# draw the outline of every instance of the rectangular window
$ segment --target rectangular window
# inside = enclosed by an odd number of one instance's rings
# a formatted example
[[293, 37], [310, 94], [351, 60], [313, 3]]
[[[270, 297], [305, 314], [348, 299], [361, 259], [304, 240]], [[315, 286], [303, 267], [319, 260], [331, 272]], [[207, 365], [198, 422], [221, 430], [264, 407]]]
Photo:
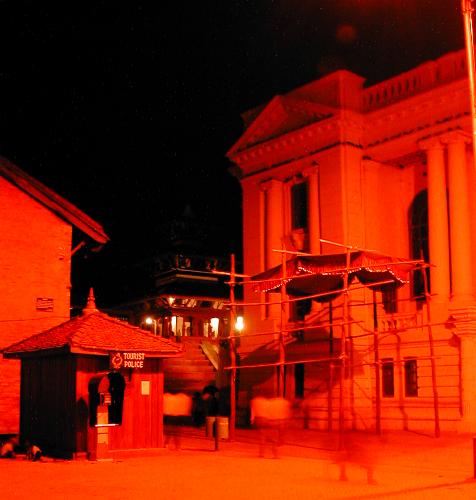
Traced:
[[417, 359], [407, 358], [404, 363], [405, 377], [405, 397], [414, 397], [418, 396], [418, 384], [417, 363]]
[[295, 365], [295, 397], [298, 398], [303, 398], [304, 396], [304, 377], [305, 369], [304, 371], [305, 365], [302, 363], [298, 363], [296, 364]]
[[393, 313], [397, 313], [398, 309], [397, 295], [397, 291], [396, 287], [392, 286], [382, 291], [382, 300], [385, 312], [389, 314]]
[[307, 182], [303, 182], [293, 185], [291, 188], [291, 210], [292, 212], [291, 217], [292, 229], [305, 229], [308, 227], [307, 200], [308, 197], [307, 192]]
[[382, 393], [383, 397], [394, 397], [394, 363], [392, 358], [382, 358]]

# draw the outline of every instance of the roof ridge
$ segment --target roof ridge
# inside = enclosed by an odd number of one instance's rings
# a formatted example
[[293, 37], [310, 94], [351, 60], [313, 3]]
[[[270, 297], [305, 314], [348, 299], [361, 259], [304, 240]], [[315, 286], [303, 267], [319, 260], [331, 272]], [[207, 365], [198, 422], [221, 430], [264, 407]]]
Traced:
[[0, 155], [0, 172], [11, 182], [61, 217], [67, 220], [100, 244], [105, 244], [109, 239], [101, 225], [69, 201], [41, 182], [4, 157]]

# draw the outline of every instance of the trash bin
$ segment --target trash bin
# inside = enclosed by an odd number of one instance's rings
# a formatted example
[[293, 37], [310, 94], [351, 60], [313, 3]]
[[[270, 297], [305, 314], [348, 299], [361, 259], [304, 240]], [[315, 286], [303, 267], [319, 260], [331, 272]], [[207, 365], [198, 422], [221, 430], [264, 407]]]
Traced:
[[214, 426], [216, 418], [215, 416], [207, 416], [205, 420], [206, 427], [205, 425], [206, 435], [208, 437], [213, 437], [214, 435]]
[[229, 418], [227, 417], [216, 417], [217, 425], [218, 438], [221, 439], [228, 439], [229, 437]]

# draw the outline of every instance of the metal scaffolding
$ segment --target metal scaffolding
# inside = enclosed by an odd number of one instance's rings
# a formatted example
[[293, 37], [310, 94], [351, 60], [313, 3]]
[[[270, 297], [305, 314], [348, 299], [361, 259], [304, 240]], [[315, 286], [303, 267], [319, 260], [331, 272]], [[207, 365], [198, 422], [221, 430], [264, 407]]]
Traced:
[[[352, 396], [353, 371], [356, 366], [354, 360], [353, 341], [361, 336], [373, 336], [373, 362], [368, 362], [374, 367], [375, 385], [375, 429], [377, 434], [381, 434], [381, 360], [379, 356], [379, 346], [381, 341], [379, 334], [376, 291], [380, 287], [397, 282], [387, 279], [380, 280], [360, 285], [352, 285], [351, 281], [355, 270], [351, 263], [352, 251], [372, 252], [348, 246], [338, 245], [345, 248], [345, 266], [341, 268], [334, 266], [329, 272], [342, 274], [342, 287], [328, 291], [311, 293], [301, 296], [290, 298], [288, 294], [288, 285], [302, 279], [308, 279], [314, 274], [308, 272], [304, 275], [293, 275], [288, 272], [289, 263], [297, 257], [320, 258], [301, 252], [291, 252], [284, 250], [275, 250], [281, 253], [283, 263], [274, 270], [280, 273], [279, 279], [275, 275], [262, 279], [269, 270], [254, 277], [236, 273], [234, 256], [232, 256], [229, 276], [230, 294], [231, 326], [229, 336], [230, 365], [224, 368], [230, 371], [230, 436], [233, 440], [236, 423], [236, 403], [237, 397], [236, 382], [238, 370], [253, 369], [276, 366], [278, 370], [277, 396], [284, 396], [285, 376], [285, 366], [306, 363], [327, 364], [329, 368], [328, 394], [328, 430], [332, 430], [333, 411], [331, 394], [335, 376], [335, 370], [339, 368], [339, 406], [338, 411], [339, 433], [339, 446], [342, 446], [343, 433], [345, 428], [346, 390]], [[256, 363], [242, 365], [237, 362], [236, 347], [236, 339], [243, 336], [234, 334], [233, 326], [235, 321], [237, 308], [261, 306], [269, 302], [236, 302], [235, 297], [235, 285], [256, 286], [266, 289], [266, 285], [272, 285], [274, 291], [280, 290], [280, 331], [257, 332], [247, 333], [247, 336], [278, 336], [278, 360], [274, 362]], [[424, 297], [428, 314], [426, 325], [419, 325], [418, 328], [426, 327], [428, 334], [429, 358], [431, 362], [432, 384], [434, 408], [434, 433], [437, 438], [440, 434], [435, 354], [429, 303], [431, 298], [426, 277], [426, 269], [430, 266], [422, 260], [397, 259], [384, 263], [368, 264], [364, 267], [368, 272], [376, 274], [384, 269], [392, 269], [392, 266], [404, 266], [407, 272], [418, 270], [422, 271], [425, 286]], [[322, 340], [329, 342], [329, 356], [296, 360], [286, 359], [285, 343], [295, 332], [318, 327], [327, 327], [330, 335]], [[293, 326], [286, 318], [286, 304], [298, 301], [329, 297], [329, 305], [329, 321], [325, 323]], [[373, 328], [359, 335], [352, 335], [351, 326], [361, 322], [351, 320], [349, 293], [354, 290], [368, 287], [372, 288], [372, 303], [362, 305], [371, 305], [373, 312]], [[333, 304], [336, 294], [342, 295], [342, 319], [337, 321], [333, 319]], [[334, 334], [336, 328], [340, 328], [340, 353], [334, 353]], [[330, 244], [329, 240], [320, 240]]]

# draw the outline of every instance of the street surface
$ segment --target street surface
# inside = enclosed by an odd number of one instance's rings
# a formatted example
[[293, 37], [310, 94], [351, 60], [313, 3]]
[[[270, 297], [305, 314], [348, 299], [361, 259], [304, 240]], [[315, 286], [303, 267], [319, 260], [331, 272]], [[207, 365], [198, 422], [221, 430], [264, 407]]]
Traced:
[[205, 438], [203, 429], [185, 429], [180, 450], [163, 449], [154, 457], [116, 459], [112, 461], [56, 461], [46, 457], [42, 462], [30, 462], [19, 456], [13, 460], [0, 460], [0, 484], [1, 498], [70, 499], [98, 498], [111, 500], [160, 498], [165, 500], [204, 499], [210, 500], [285, 499], [370, 499], [374, 498], [409, 499], [476, 499], [476, 482], [472, 480], [472, 438], [463, 436], [436, 438], [408, 433], [389, 434], [381, 438], [369, 435], [358, 437], [373, 457], [376, 485], [367, 484], [366, 473], [358, 461], [346, 465], [348, 481], [339, 481], [338, 453], [335, 448], [335, 436], [311, 431], [293, 431], [288, 433], [278, 459], [272, 458], [271, 450], [267, 448], [265, 458], [258, 458], [258, 435], [256, 431], [238, 430], [235, 442], [220, 441], [219, 451], [214, 451], [214, 439]]

